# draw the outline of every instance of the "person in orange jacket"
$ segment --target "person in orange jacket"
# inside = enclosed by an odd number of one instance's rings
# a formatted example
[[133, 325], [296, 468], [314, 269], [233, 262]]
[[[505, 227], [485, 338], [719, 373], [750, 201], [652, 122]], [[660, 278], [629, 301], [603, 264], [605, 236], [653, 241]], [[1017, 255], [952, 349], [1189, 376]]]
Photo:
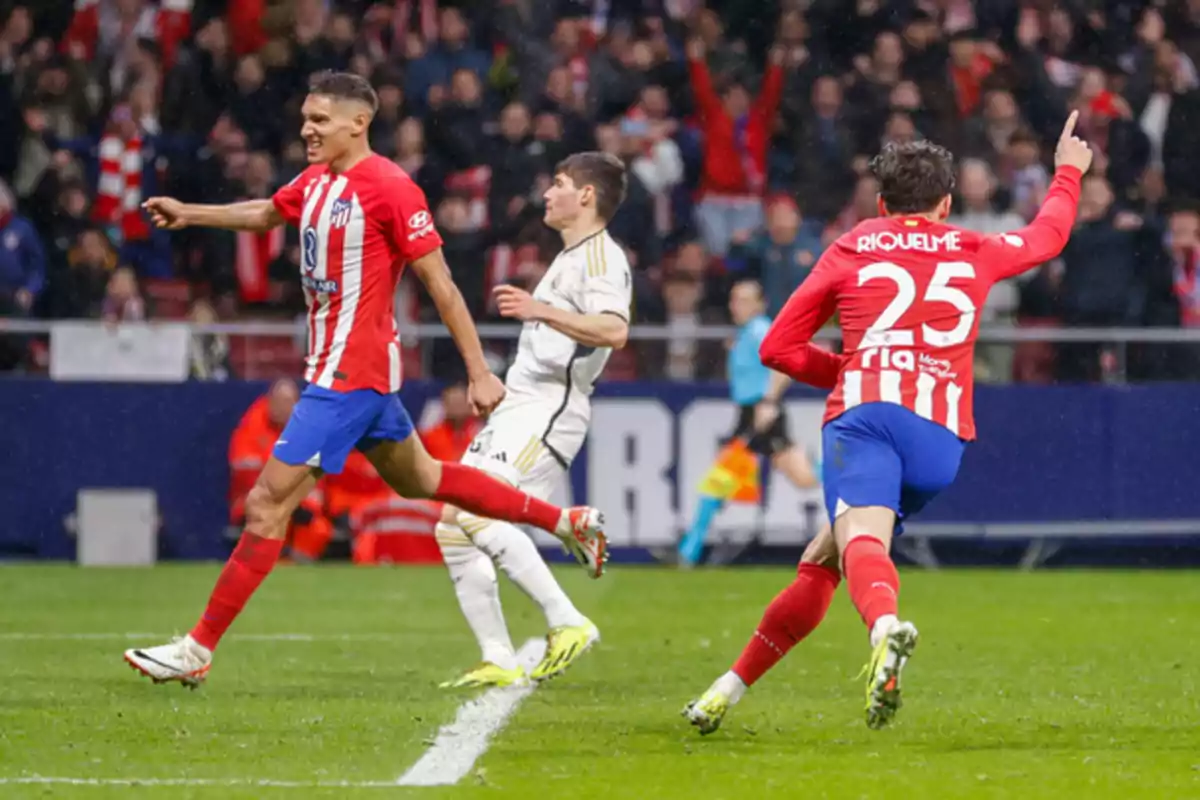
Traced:
[[[426, 500], [411, 500], [399, 497], [386, 490], [382, 496], [367, 498], [353, 509], [350, 519], [353, 536], [352, 556], [355, 563], [366, 564], [386, 562], [407, 563], [440, 563], [443, 557], [433, 535], [435, 526], [440, 518], [442, 504]], [[433, 458], [446, 461], [460, 460], [483, 425], [482, 421], [472, 415], [465, 385], [452, 383], [442, 391], [443, 419], [438, 423], [420, 430], [419, 435], [426, 449]], [[346, 470], [350, 471], [352, 463], [348, 460]]]
[[436, 459], [448, 461], [459, 461], [465, 454], [472, 441], [483, 427], [484, 421], [471, 414], [466, 387], [462, 384], [451, 384], [444, 389], [441, 396], [443, 411], [443, 421], [419, 431], [420, 437], [427, 451]]
[[[231, 523], [239, 527], [244, 523], [246, 499], [259, 473], [265, 464], [299, 397], [298, 388], [292, 380], [276, 380], [267, 393], [257, 399], [243, 415], [231, 437], [228, 455], [231, 476], [229, 498]], [[292, 557], [299, 560], [315, 560], [320, 558], [332, 535], [332, 525], [324, 514], [322, 485], [318, 484], [293, 515], [288, 537]]]
[[325, 489], [326, 501], [325, 509], [328, 516], [336, 525], [347, 525], [362, 508], [375, 501], [390, 498], [394, 494], [362, 452], [355, 450], [348, 457], [342, 472], [336, 475], [326, 475], [321, 482]]

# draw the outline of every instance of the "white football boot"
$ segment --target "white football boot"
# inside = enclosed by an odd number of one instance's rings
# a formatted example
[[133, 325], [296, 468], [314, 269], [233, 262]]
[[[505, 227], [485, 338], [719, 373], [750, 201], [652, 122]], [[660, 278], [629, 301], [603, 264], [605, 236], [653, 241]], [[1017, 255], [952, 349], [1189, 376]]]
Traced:
[[555, 534], [562, 542], [569, 553], [574, 556], [592, 579], [601, 577], [608, 558], [607, 542], [604, 530], [604, 515], [596, 509], [584, 506], [565, 509]]
[[156, 684], [178, 682], [189, 688], [194, 689], [204, 682], [211, 666], [212, 652], [195, 642], [190, 635], [177, 638], [168, 644], [147, 648], [135, 648], [124, 651], [124, 660], [136, 671], [149, 678]]
[[871, 729], [879, 729], [890, 723], [901, 706], [901, 675], [918, 642], [918, 631], [911, 622], [901, 621], [893, 618], [876, 622], [877, 631], [873, 631], [874, 646], [871, 660], [864, 670], [866, 677], [866, 722]]

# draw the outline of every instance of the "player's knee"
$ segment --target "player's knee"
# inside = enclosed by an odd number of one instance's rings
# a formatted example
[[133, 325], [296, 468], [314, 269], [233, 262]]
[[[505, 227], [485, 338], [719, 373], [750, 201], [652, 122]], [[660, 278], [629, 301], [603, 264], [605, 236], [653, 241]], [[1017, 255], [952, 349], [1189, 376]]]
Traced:
[[805, 563], [834, 569], [838, 568], [839, 559], [837, 545], [830, 528], [824, 528], [807, 546], [802, 556], [800, 563], [801, 568]]
[[286, 530], [286, 510], [283, 506], [283, 501], [272, 493], [269, 488], [261, 484], [256, 484], [248, 494], [245, 507], [245, 526], [247, 531], [256, 535], [268, 538], [280, 538]]

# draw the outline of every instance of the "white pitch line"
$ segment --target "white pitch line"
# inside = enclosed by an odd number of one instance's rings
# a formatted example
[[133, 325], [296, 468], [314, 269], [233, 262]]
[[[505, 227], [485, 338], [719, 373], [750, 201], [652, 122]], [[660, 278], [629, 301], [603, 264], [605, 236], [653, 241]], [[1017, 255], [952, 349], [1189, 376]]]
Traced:
[[[57, 633], [23, 632], [0, 632], [0, 641], [129, 641], [163, 639], [170, 639], [174, 634], [145, 632]], [[341, 642], [396, 641], [405, 638], [393, 633], [324, 634], [283, 633], [247, 634], [230, 633], [227, 638], [235, 640], [269, 642]], [[436, 638], [438, 634], [418, 634], [423, 639]]]
[[293, 781], [243, 778], [223, 779], [183, 778], [173, 779], [165, 778], [82, 778], [39, 776], [0, 777], [0, 785], [62, 785], [85, 786], [170, 787], [199, 786], [208, 787], [232, 787], [245, 786], [279, 788], [396, 788], [397, 784], [393, 781]]
[[[536, 684], [528, 683], [522, 686], [496, 687], [460, 706], [454, 722], [441, 728], [432, 745], [416, 763], [398, 779], [398, 784], [404, 786], [432, 786], [453, 785], [467, 775], [475, 763], [486, 751], [492, 738], [501, 730], [523, 700], [533, 692]], [[541, 658], [545, 651], [545, 640], [529, 639], [517, 652], [518, 662], [528, 672]]]

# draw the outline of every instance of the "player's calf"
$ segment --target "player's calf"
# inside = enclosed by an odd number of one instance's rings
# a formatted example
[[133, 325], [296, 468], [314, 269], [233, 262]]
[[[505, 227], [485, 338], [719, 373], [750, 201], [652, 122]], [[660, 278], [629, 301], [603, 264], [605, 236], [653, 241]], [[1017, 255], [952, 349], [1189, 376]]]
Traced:
[[851, 599], [870, 631], [883, 616], [895, 617], [898, 605], [899, 577], [889, 552], [896, 514], [892, 509], [880, 506], [847, 508], [834, 522], [833, 529]]
[[[781, 660], [792, 648], [818, 627], [827, 612], [840, 579], [837, 569], [810, 561], [802, 561], [797, 571], [797, 578], [772, 601], [750, 640], [729, 672], [717, 679], [702, 696], [685, 706], [684, 715], [704, 735], [718, 730], [727, 711], [739, 702], [747, 688], [753, 685]], [[832, 538], [826, 529], [809, 548], [817, 558], [834, 549]]]

